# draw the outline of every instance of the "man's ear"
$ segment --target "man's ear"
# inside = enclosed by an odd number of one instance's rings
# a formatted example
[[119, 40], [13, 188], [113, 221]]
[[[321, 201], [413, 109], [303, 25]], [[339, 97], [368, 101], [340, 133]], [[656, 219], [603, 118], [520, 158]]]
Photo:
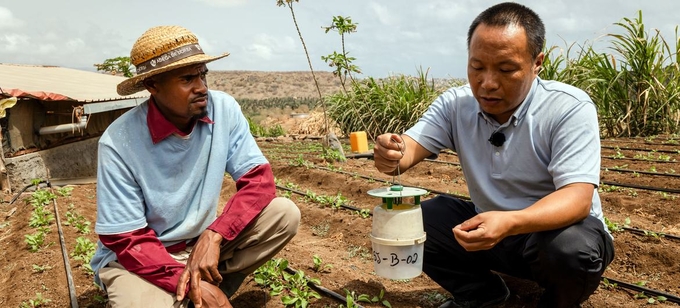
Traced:
[[543, 52], [542, 52], [535, 58], [534, 65], [534, 74], [538, 75], [540, 73], [544, 59], [545, 56]]
[[144, 79], [142, 82], [147, 91], [153, 95], [155, 95], [158, 91], [156, 87], [156, 81], [152, 78], [146, 78], [148, 79]]

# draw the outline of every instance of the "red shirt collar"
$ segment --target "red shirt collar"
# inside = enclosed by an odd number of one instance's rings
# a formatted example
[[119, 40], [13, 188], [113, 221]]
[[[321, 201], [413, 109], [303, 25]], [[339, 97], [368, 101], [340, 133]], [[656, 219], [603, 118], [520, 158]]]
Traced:
[[[156, 105], [153, 96], [150, 97], [148, 105], [147, 122], [152, 141], [155, 144], [163, 140], [173, 134], [177, 134], [181, 136], [187, 136], [188, 134], [183, 132], [176, 127], [168, 120], [162, 114]], [[198, 121], [210, 124], [215, 124], [207, 115], [198, 120]], [[192, 131], [197, 122], [194, 122], [194, 123], [191, 129]]]

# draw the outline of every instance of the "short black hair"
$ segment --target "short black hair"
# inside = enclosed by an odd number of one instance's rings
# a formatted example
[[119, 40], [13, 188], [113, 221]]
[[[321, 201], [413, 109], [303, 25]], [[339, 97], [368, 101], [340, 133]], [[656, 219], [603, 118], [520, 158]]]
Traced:
[[472, 35], [476, 29], [481, 23], [490, 26], [500, 26], [517, 25], [523, 28], [527, 37], [528, 44], [528, 48], [531, 52], [534, 59], [542, 52], [545, 41], [545, 28], [543, 22], [537, 14], [526, 6], [512, 2], [505, 2], [490, 7], [478, 15], [474, 20], [470, 26], [467, 37], [467, 45], [469, 50]]

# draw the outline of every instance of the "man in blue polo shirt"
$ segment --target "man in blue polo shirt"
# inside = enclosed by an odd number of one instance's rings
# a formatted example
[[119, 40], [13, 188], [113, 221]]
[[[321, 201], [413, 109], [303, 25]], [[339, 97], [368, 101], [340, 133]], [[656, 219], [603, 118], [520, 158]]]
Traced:
[[527, 7], [514, 3], [501, 3], [488, 8], [473, 21], [468, 32], [468, 85], [449, 89], [434, 102], [418, 123], [402, 135], [382, 134], [376, 140], [374, 152], [376, 169], [388, 174], [402, 172], [443, 149], [451, 149], [457, 152], [468, 186], [472, 203], [441, 195], [422, 204], [425, 230], [428, 236], [424, 254], [424, 272], [454, 296], [441, 307], [491, 307], [507, 300], [509, 292], [502, 278], [491, 271], [534, 280], [545, 289], [538, 307], [576, 307], [597, 289], [602, 274], [614, 255], [612, 239], [604, 223], [600, 200], [596, 189], [599, 182], [600, 146], [596, 107], [588, 95], [575, 87], [537, 78], [543, 62], [544, 27], [540, 17]]

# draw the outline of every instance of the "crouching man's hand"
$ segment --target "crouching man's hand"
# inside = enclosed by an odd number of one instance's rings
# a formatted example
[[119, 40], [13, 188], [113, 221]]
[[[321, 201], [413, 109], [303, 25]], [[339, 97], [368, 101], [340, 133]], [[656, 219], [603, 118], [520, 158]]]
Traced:
[[200, 281], [201, 296], [201, 301], [200, 305], [194, 302], [196, 308], [233, 308], [229, 301], [226, 295], [216, 286], [205, 281]]

